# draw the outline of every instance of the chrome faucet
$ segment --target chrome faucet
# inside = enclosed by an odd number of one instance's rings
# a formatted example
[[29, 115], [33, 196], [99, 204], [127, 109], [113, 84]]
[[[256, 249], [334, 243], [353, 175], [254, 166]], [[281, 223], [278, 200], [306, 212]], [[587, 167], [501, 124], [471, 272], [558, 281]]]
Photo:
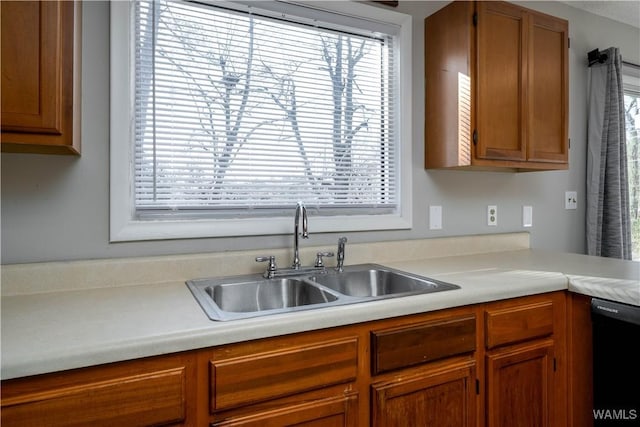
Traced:
[[[301, 266], [299, 254], [299, 237], [301, 234], [303, 239], [308, 239], [309, 235], [308, 230], [308, 221], [306, 208], [302, 202], [297, 202], [294, 221], [294, 258], [291, 268], [277, 269], [274, 255], [259, 256], [255, 258], [255, 262], [268, 262], [267, 270], [262, 275], [269, 280], [277, 277], [292, 276], [310, 273], [319, 274], [323, 274], [327, 272], [324, 262], [323, 257], [330, 257], [334, 256], [334, 252], [317, 252], [315, 264], [307, 266]], [[338, 265], [337, 270], [341, 272], [344, 261], [344, 248], [347, 238], [343, 237], [339, 239], [338, 254]], [[302, 232], [300, 232], [300, 223], [302, 220]]]
[[343, 271], [345, 255], [345, 246], [347, 241], [347, 237], [342, 237], [338, 239], [338, 244], [337, 255], [336, 257], [337, 263], [336, 269], [339, 273]]
[[300, 216], [302, 213], [302, 239], [308, 239], [308, 224], [307, 213], [306, 208], [302, 202], [298, 202], [296, 208], [294, 222], [294, 256], [292, 266], [292, 268], [298, 270], [301, 264], [299, 257], [299, 228]]

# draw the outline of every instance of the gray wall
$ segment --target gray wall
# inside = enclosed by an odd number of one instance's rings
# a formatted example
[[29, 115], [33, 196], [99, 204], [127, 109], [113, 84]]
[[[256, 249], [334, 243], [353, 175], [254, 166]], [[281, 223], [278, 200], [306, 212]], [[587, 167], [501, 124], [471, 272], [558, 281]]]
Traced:
[[[530, 230], [532, 247], [580, 253], [584, 252], [586, 95], [587, 79], [586, 52], [595, 48], [619, 47], [627, 60], [640, 64], [638, 48], [640, 33], [638, 29], [574, 9], [558, 2], [522, 2], [525, 6], [568, 19], [570, 23], [571, 46], [570, 53], [570, 169], [565, 171], [522, 173], [443, 171], [426, 171], [423, 167], [424, 84], [423, 19], [447, 3], [402, 0], [397, 10], [413, 15], [414, 46], [413, 191], [414, 226], [411, 231], [346, 233], [351, 242], [363, 242]], [[288, 247], [292, 238], [288, 235], [273, 236], [118, 243], [109, 242], [109, 3], [92, 1], [83, 3], [82, 124], [82, 158], [19, 154], [3, 154], [1, 160], [1, 255], [3, 264], [59, 260], [86, 259], [220, 251], [261, 248]], [[443, 230], [433, 231], [428, 230], [428, 207], [431, 203], [443, 206]], [[307, 245], [335, 245], [337, 235], [313, 233]], [[577, 210], [564, 210], [563, 193], [567, 190], [577, 190], [579, 199]], [[486, 226], [486, 207], [489, 203], [498, 205], [499, 220], [497, 228]], [[533, 205], [533, 229], [524, 229], [521, 224], [521, 205]]]

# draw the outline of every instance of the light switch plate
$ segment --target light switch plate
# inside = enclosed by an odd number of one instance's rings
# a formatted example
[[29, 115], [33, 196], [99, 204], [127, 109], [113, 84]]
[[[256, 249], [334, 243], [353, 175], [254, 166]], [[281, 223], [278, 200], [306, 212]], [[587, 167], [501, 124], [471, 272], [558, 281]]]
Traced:
[[568, 191], [566, 192], [565, 193], [565, 209], [570, 210], [577, 209], [577, 192], [575, 191]]
[[523, 206], [522, 216], [523, 222], [523, 227], [532, 227], [533, 221], [533, 217], [532, 206]]
[[429, 206], [429, 228], [432, 230], [437, 230], [442, 229], [442, 206]]

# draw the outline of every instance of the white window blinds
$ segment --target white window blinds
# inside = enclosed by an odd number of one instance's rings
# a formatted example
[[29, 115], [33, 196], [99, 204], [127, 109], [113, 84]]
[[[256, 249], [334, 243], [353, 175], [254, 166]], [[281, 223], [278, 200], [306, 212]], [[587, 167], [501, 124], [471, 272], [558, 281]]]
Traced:
[[137, 1], [135, 8], [135, 160], [134, 187], [136, 215], [140, 218], [157, 215], [255, 215], [292, 206], [299, 200], [322, 215], [390, 213], [398, 206], [398, 139], [395, 113], [397, 85], [393, 35], [335, 25], [315, 19], [258, 11], [250, 6], [239, 10], [214, 4], [173, 1]]

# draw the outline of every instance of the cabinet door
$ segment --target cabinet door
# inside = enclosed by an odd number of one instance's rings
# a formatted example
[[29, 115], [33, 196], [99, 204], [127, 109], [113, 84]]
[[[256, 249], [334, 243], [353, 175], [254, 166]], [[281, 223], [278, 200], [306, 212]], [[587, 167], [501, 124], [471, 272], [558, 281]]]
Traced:
[[554, 412], [552, 406], [554, 402], [553, 396], [554, 374], [553, 348], [554, 344], [552, 340], [542, 340], [489, 352], [486, 357], [487, 417], [487, 427], [546, 427], [560, 425], [551, 421], [551, 416]]
[[529, 16], [529, 26], [528, 95], [528, 135], [527, 156], [529, 161], [560, 163], [567, 163], [568, 159], [568, 28], [567, 22], [549, 16], [531, 12]]
[[290, 426], [315, 427], [357, 427], [357, 394], [349, 396], [340, 396], [302, 404], [235, 418], [214, 423], [212, 425], [218, 427], [277, 427]]
[[74, 57], [79, 51], [80, 3], [72, 1], [2, 1], [1, 6], [1, 41], [2, 85], [1, 104], [2, 151], [52, 153], [66, 153], [79, 154], [79, 57]]
[[404, 426], [409, 427], [419, 426], [430, 427], [470, 427], [475, 426], [475, 364], [471, 361], [452, 364], [444, 368], [433, 371], [426, 368], [419, 373], [409, 376], [400, 375], [391, 380], [372, 385], [372, 425], [382, 427]]
[[478, 2], [477, 35], [477, 77], [476, 81], [477, 135], [476, 157], [480, 159], [509, 160], [521, 161], [526, 160], [526, 136], [524, 126], [524, 110], [526, 95], [526, 69], [521, 66], [526, 63], [525, 12], [522, 8], [502, 2]]

